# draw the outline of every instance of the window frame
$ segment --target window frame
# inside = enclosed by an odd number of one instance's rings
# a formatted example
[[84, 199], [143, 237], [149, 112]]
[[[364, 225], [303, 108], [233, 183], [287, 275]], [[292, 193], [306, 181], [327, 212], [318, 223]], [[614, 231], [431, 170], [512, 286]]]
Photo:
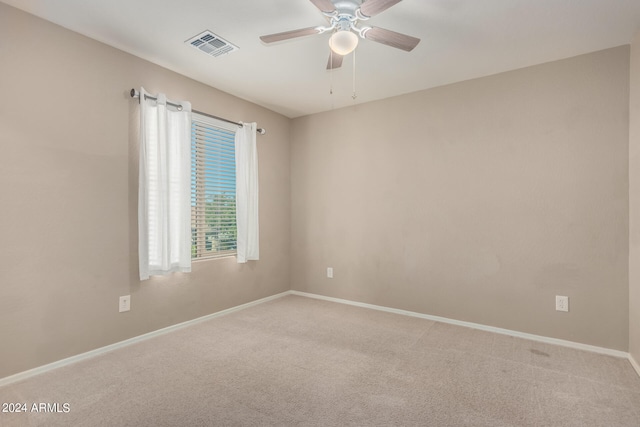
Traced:
[[[198, 212], [204, 212], [205, 219], [207, 215], [206, 208], [207, 186], [198, 184], [205, 181], [205, 173], [215, 174], [214, 168], [200, 167], [205, 161], [197, 162], [202, 159], [203, 154], [198, 150], [199, 141], [196, 135], [197, 126], [211, 128], [218, 132], [225, 131], [232, 134], [231, 143], [224, 145], [233, 147], [233, 200], [236, 201], [235, 142], [235, 135], [238, 130], [238, 126], [201, 114], [192, 112], [191, 142], [192, 164], [191, 195], [191, 230], [192, 240], [191, 261], [195, 262], [233, 256], [237, 255], [237, 231], [236, 238], [233, 242], [233, 249], [225, 250], [206, 250], [207, 235], [207, 229], [196, 225], [203, 220], [198, 216]], [[234, 215], [232, 227], [237, 228], [236, 219]], [[223, 161], [223, 166], [232, 165], [227, 161]], [[235, 214], [235, 205], [232, 210]], [[201, 248], [204, 243], [205, 247]]]

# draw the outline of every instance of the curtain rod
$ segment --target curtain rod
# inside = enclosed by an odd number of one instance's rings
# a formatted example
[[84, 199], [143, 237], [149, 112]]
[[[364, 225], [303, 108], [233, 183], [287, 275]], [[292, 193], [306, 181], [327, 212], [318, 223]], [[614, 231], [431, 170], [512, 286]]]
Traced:
[[[212, 118], [219, 120], [242, 127], [244, 124], [237, 122], [233, 121], [213, 115], [196, 110], [192, 108], [192, 112]], [[140, 94], [136, 90], [132, 88], [129, 95], [133, 98], [140, 98]], [[266, 134], [266, 130], [263, 128], [257, 128], [256, 132], [262, 135]], [[177, 104], [167, 101], [167, 104], [181, 109], [182, 107], [181, 105]], [[157, 98], [145, 94], [145, 99], [157, 100]]]

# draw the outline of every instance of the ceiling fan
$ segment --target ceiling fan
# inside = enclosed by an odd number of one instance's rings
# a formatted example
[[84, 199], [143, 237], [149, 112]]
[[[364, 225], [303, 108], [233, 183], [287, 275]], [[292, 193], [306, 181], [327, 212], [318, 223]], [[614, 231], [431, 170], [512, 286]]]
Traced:
[[378, 27], [358, 26], [359, 21], [365, 21], [400, 2], [402, 0], [309, 0], [329, 19], [329, 25], [312, 27], [261, 36], [260, 39], [265, 43], [272, 43], [300, 37], [332, 31], [333, 33], [329, 41], [330, 53], [327, 69], [333, 69], [338, 68], [342, 65], [343, 57], [353, 51], [358, 43], [358, 37], [370, 40], [409, 52], [419, 43], [421, 39]]

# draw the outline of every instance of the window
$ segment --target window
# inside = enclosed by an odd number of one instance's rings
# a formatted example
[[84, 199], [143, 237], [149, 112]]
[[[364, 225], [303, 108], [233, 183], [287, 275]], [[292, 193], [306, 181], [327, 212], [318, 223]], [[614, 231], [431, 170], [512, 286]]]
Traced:
[[232, 255], [236, 253], [237, 243], [236, 210], [235, 136], [237, 127], [193, 112], [192, 119], [191, 207], [191, 222], [192, 238], [191, 259], [198, 259]]

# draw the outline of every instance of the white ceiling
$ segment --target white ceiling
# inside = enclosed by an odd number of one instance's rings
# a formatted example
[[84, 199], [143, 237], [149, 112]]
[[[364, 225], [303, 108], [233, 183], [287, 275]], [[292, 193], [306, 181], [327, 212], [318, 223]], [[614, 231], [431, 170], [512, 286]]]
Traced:
[[[352, 55], [345, 58], [342, 68], [331, 73], [325, 69], [328, 56], [328, 33], [302, 38], [267, 46], [258, 39], [262, 35], [325, 24], [324, 17], [310, 0], [1, 0], [6, 3], [219, 89], [291, 117], [296, 117], [456, 82], [626, 44], [640, 28], [640, 0], [405, 0], [371, 19], [367, 24], [408, 34], [422, 39], [419, 45], [409, 53], [367, 40], [361, 40], [356, 52], [356, 101], [352, 99], [353, 62]], [[207, 29], [238, 46], [240, 51], [215, 58], [193, 49], [184, 41]]]

